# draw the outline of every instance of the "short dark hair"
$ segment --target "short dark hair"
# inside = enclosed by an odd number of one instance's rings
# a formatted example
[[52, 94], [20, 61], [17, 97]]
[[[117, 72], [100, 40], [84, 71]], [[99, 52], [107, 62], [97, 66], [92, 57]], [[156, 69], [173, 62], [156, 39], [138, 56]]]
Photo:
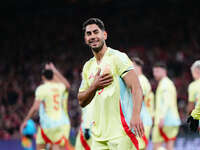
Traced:
[[45, 69], [43, 70], [42, 71], [42, 76], [43, 76], [48, 80], [52, 80], [53, 78], [53, 71], [50, 69]]
[[83, 33], [85, 33], [86, 28], [88, 25], [95, 24], [103, 31], [105, 31], [105, 27], [103, 21], [98, 18], [91, 18], [87, 20], [83, 23], [82, 28]]
[[159, 61], [160, 62], [156, 62], [153, 67], [159, 67], [165, 69], [167, 69], [167, 66], [165, 62]]
[[144, 65], [144, 62], [138, 57], [133, 57], [132, 60], [133, 61], [137, 64], [136, 65], [140, 66], [141, 67], [145, 66]]

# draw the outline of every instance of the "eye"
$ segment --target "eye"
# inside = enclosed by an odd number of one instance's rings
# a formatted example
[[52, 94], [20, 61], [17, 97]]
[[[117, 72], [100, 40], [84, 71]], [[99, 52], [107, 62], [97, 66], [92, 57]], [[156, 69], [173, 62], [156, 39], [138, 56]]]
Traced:
[[86, 35], [89, 36], [91, 35], [91, 32], [86, 32]]
[[98, 34], [99, 32], [100, 31], [96, 30], [95, 29], [94, 34]]

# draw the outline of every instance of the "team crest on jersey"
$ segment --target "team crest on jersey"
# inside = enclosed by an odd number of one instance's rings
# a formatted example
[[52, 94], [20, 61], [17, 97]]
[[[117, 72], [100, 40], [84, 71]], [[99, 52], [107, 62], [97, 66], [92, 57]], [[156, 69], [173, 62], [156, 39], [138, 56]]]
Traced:
[[89, 79], [90, 79], [94, 78], [94, 74], [92, 72], [89, 77]]

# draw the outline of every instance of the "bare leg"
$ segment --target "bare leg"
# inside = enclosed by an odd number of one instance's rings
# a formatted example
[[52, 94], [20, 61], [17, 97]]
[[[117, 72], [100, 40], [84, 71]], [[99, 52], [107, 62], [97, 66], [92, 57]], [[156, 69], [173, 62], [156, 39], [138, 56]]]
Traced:
[[65, 146], [53, 145], [52, 148], [52, 150], [66, 150], [66, 147]]
[[[60, 146], [60, 150], [66, 150], [66, 147], [64, 146]], [[68, 150], [68, 149], [67, 148], [67, 150]]]
[[37, 144], [36, 147], [37, 150], [45, 150], [46, 149], [46, 145], [44, 144]]
[[52, 150], [60, 150], [59, 145], [52, 145]]
[[168, 141], [166, 144], [166, 149], [169, 150], [173, 150], [174, 148], [174, 142], [176, 141]]
[[162, 146], [162, 142], [157, 142], [159, 143], [153, 143], [154, 147], [153, 145], [153, 150], [157, 150]]

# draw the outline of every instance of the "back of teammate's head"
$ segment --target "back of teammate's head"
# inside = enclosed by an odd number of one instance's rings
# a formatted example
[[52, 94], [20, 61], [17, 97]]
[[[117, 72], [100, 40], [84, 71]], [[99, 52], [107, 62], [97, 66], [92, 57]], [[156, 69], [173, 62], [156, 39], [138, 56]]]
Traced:
[[87, 20], [83, 23], [82, 28], [84, 34], [86, 29], [86, 28], [88, 25], [95, 24], [103, 31], [105, 31], [105, 27], [103, 21], [97, 18], [91, 18]]
[[48, 80], [52, 80], [53, 78], [53, 71], [50, 69], [44, 69], [42, 72], [42, 76], [43, 76]]
[[53, 78], [53, 71], [50, 69], [46, 69], [46, 67], [45, 67], [47, 63], [43, 63], [41, 66], [42, 71], [41, 74], [46, 80], [52, 80]]
[[136, 65], [141, 67], [141, 69], [144, 65], [144, 62], [138, 57], [133, 57], [132, 60]]
[[167, 66], [165, 62], [159, 61], [160, 62], [156, 62], [153, 67], [154, 68], [161, 68], [167, 70]]
[[191, 67], [191, 70], [198, 69], [200, 72], [200, 60], [198, 60], [194, 62]]

